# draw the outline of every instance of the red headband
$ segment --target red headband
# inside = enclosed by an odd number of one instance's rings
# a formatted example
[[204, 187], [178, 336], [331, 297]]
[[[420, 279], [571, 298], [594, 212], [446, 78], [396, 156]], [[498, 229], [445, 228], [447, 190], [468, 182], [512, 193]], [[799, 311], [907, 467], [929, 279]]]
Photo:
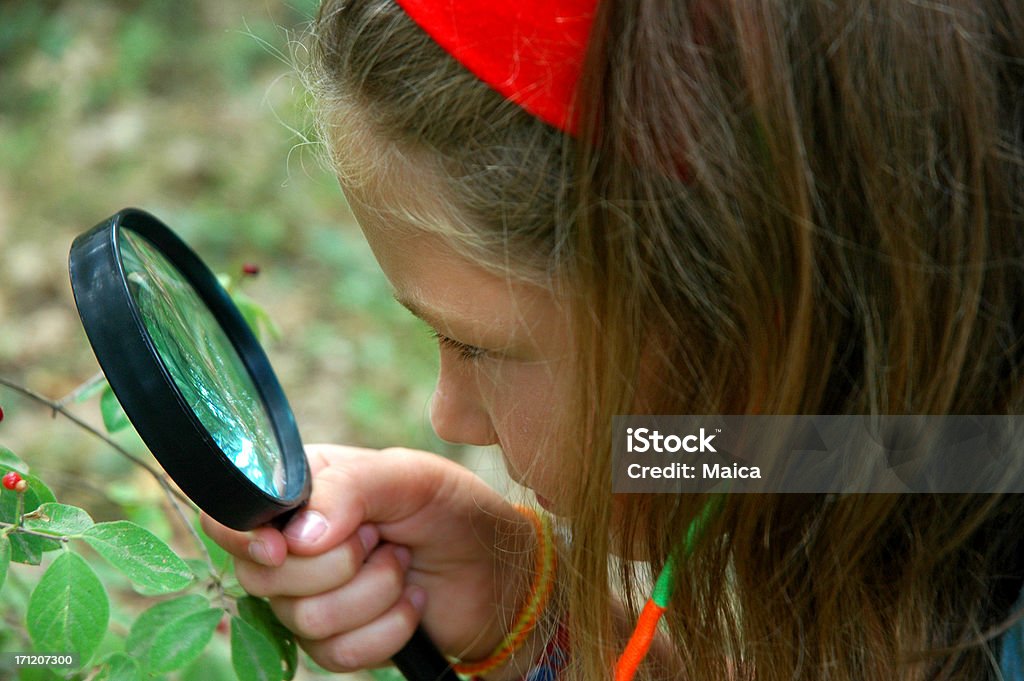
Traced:
[[502, 95], [549, 124], [572, 134], [576, 127], [574, 103], [596, 0], [395, 0], [409, 16], [444, 49], [470, 71]]

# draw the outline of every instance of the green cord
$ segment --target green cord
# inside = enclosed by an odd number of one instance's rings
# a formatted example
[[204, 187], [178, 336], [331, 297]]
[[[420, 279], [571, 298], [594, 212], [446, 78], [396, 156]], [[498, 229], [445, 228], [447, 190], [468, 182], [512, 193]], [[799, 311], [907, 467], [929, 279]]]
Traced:
[[655, 584], [650, 599], [658, 606], [664, 609], [668, 607], [669, 602], [675, 583], [675, 573], [674, 556], [669, 556], [658, 577]]
[[[687, 556], [691, 555], [696, 545], [714, 514], [718, 512], [725, 498], [725, 494], [715, 494], [705, 503], [700, 512], [690, 523], [685, 533], [684, 540], [684, 554]], [[675, 556], [670, 554], [658, 576], [651, 595], [651, 600], [661, 608], [667, 608], [675, 585]]]

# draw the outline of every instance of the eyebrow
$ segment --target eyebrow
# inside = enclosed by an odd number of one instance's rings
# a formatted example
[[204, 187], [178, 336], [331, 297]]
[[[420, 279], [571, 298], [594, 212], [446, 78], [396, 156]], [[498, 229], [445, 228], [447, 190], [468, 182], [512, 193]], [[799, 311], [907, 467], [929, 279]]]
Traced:
[[411, 299], [403, 297], [398, 292], [393, 292], [393, 298], [413, 315], [422, 321], [433, 327], [437, 330], [441, 329], [440, 318], [432, 314], [415, 301]]
[[457, 316], [451, 318], [436, 311], [424, 306], [418, 301], [403, 296], [397, 292], [393, 292], [394, 299], [416, 317], [433, 328], [434, 330], [447, 336], [452, 336], [470, 344], [487, 344], [497, 346], [503, 346], [508, 343], [507, 339], [501, 341], [487, 333], [481, 333], [472, 320]]
[[405, 298], [395, 292], [391, 295], [401, 306], [407, 309], [419, 320], [439, 332], [447, 330], [452, 324], [441, 324], [443, 317], [424, 307], [416, 301], [410, 298]]

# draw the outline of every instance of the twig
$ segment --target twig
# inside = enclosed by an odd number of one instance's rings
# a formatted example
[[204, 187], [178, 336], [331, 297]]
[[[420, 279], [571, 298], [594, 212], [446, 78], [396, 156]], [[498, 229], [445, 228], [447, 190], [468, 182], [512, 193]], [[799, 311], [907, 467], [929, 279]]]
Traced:
[[92, 389], [98, 384], [105, 380], [105, 376], [101, 370], [94, 375], [79, 385], [66, 395], [55, 402], [56, 405], [63, 406], [73, 402], [86, 392]]
[[13, 533], [23, 534], [66, 543], [70, 541], [71, 537], [64, 535], [56, 535], [28, 529], [23, 526], [4, 522], [0, 522], [0, 528], [6, 529], [13, 528]]
[[189, 520], [177, 499], [170, 497], [169, 500], [172, 507], [179, 517], [183, 525], [192, 536], [210, 570], [211, 579], [222, 599], [226, 596], [224, 588], [221, 580], [221, 576], [217, 574], [216, 567], [213, 562], [213, 558], [199, 534]]
[[150, 474], [164, 489], [166, 493], [175, 497], [187, 505], [191, 505], [191, 501], [179, 491], [171, 487], [162, 473], [151, 465], [137, 457], [106, 435], [71, 412], [61, 404], [50, 399], [43, 395], [1, 376], [0, 377], [0, 384], [33, 400], [48, 407], [56, 414], [60, 414], [81, 428], [103, 441], [121, 455]]
[[[185, 529], [190, 534], [213, 575], [216, 571], [212, 558], [206, 546], [182, 509], [182, 505], [194, 510], [195, 506], [184, 494], [170, 485], [166, 475], [146, 462], [138, 458], [105, 434], [81, 419], [63, 406], [62, 402], [69, 399], [70, 395], [80, 394], [81, 390], [77, 389], [57, 403], [43, 395], [14, 382], [0, 375], [0, 384], [50, 408], [55, 415], [60, 414], [78, 426], [101, 440], [131, 462], [148, 472], [160, 485]], [[217, 579], [217, 587], [221, 594], [225, 593], [223, 587]], [[95, 376], [85, 383], [92, 384], [97, 380]]]
[[165, 475], [151, 465], [135, 456], [108, 436], [70, 412], [61, 404], [0, 375], [0, 384], [50, 408], [56, 414], [60, 414], [87, 432], [100, 439], [124, 457], [150, 474], [162, 488], [186, 530], [191, 536], [211, 569], [211, 574], [215, 571], [211, 556], [205, 545], [181, 508], [181, 504], [194, 509], [195, 507], [189, 499], [169, 484]]

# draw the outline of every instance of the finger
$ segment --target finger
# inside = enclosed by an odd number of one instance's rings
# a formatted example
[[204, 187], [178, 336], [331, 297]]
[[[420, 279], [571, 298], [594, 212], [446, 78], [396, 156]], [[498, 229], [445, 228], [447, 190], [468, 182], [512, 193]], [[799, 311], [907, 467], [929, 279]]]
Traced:
[[[323, 551], [323, 547], [334, 545], [365, 522], [383, 523], [404, 520], [437, 498], [438, 489], [450, 480], [456, 465], [438, 456], [401, 449], [375, 450], [325, 445], [312, 445], [307, 448], [312, 466], [317, 469], [311, 497], [306, 507], [290, 520], [284, 531], [290, 553], [309, 556]], [[395, 541], [405, 544], [404, 538], [394, 537]]]
[[329, 446], [313, 444], [304, 446], [305, 451], [310, 470], [311, 477], [315, 478], [319, 472], [328, 466], [329, 462], [327, 454]]
[[380, 617], [362, 628], [322, 640], [300, 639], [300, 644], [318, 664], [332, 671], [348, 672], [380, 666], [394, 656], [411, 638], [419, 622], [426, 599], [426, 592], [420, 587], [411, 585], [406, 588], [398, 602]]
[[287, 554], [287, 543], [280, 531], [269, 526], [262, 527], [246, 532], [242, 532], [226, 527], [206, 514], [201, 512], [201, 524], [204, 532], [216, 543], [235, 558], [253, 561], [262, 565], [275, 566], [282, 564]]
[[399, 601], [405, 590], [405, 576], [410, 558], [408, 548], [387, 544], [376, 549], [356, 576], [341, 588], [305, 598], [273, 598], [273, 610], [286, 627], [302, 638], [317, 640], [325, 639], [339, 632], [351, 631], [364, 627], [385, 614]]
[[282, 596], [295, 597], [312, 596], [344, 586], [361, 570], [364, 562], [379, 540], [379, 533], [372, 525], [364, 525], [359, 528], [356, 533], [337, 546], [315, 556], [290, 556], [280, 566], [272, 567], [245, 560], [236, 560], [236, 575], [241, 585], [248, 593], [258, 596]]

